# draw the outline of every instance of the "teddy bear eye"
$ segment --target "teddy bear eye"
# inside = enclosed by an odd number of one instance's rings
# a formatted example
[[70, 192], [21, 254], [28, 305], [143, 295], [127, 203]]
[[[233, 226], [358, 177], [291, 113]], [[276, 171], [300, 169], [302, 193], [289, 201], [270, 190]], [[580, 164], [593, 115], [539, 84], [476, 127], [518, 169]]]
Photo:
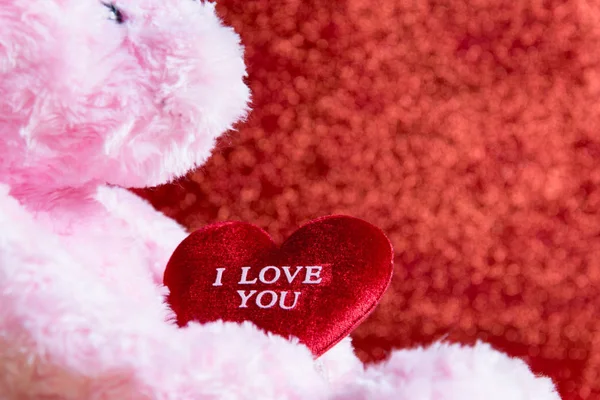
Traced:
[[108, 8], [109, 12], [109, 19], [113, 20], [120, 24], [124, 23], [125, 19], [122, 11], [113, 3], [103, 3], [104, 6]]

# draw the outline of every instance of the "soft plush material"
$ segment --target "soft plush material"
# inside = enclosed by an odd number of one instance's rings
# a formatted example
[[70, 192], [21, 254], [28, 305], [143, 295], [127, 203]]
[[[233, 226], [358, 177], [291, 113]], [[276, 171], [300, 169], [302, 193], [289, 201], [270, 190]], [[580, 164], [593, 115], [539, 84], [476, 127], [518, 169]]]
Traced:
[[192, 230], [222, 220], [241, 220], [262, 226], [279, 243], [305, 222], [329, 214], [348, 214], [371, 222], [386, 231], [396, 251], [394, 278], [379, 307], [352, 335], [355, 349], [361, 360], [372, 362], [386, 358], [392, 349], [424, 345], [444, 337], [453, 342], [474, 343], [478, 338], [509, 354], [524, 358], [534, 372], [552, 377], [565, 400], [600, 400], [600, 115], [597, 95], [600, 72], [600, 2], [584, 0], [434, 0], [430, 1], [370, 0], [219, 0], [216, 10], [240, 35], [244, 44], [253, 106], [249, 119], [234, 134], [225, 136], [203, 168], [168, 185], [139, 191], [162, 211]]
[[414, 399], [449, 400], [480, 399], [557, 400], [551, 380], [534, 376], [523, 362], [500, 353], [481, 343], [473, 347], [439, 344], [428, 348], [398, 351], [388, 361], [365, 371], [354, 355], [347, 339], [315, 361], [306, 346], [263, 332], [250, 324], [192, 323], [180, 329], [165, 302], [167, 292], [162, 283], [165, 264], [187, 232], [121, 186], [146, 186], [168, 181], [201, 164], [212, 149], [214, 139], [246, 114], [249, 92], [243, 81], [245, 71], [238, 36], [220, 23], [211, 4], [189, 0], [131, 0], [112, 5], [92, 0], [3, 0], [0, 9], [0, 347], [0, 399]]
[[192, 233], [176, 248], [165, 269], [164, 283], [169, 292], [167, 302], [177, 317], [177, 323], [184, 327], [189, 321], [210, 322], [217, 320], [235, 322], [251, 321], [262, 329], [286, 337], [294, 337], [309, 348], [315, 356], [320, 356], [346, 337], [372, 312], [389, 286], [393, 272], [393, 251], [389, 240], [381, 230], [365, 221], [350, 216], [336, 215], [316, 219], [298, 229], [279, 247], [264, 230], [251, 224], [233, 221], [209, 225]]

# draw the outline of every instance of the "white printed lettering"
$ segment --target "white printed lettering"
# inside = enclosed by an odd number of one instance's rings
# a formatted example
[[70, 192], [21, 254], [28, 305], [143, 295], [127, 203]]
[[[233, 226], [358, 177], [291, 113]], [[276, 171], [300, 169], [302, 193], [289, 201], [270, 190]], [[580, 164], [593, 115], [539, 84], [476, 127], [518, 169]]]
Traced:
[[292, 267], [287, 266], [283, 266], [282, 268], [287, 279], [288, 283], [290, 283], [290, 285], [303, 267], [301, 266], [297, 266], [294, 274], [292, 276], [290, 273], [290, 268]]
[[283, 291], [280, 296], [279, 305], [280, 308], [288, 310], [295, 308], [297, 304], [299, 296], [302, 292], [294, 292], [294, 299], [293, 304], [289, 307], [285, 305], [285, 299], [287, 295], [288, 291]]
[[215, 281], [212, 286], [222, 286], [222, 278], [223, 272], [227, 269], [223, 268], [217, 268], [217, 275]]
[[[279, 279], [281, 275], [281, 271], [276, 267], [274, 266], [268, 266], [261, 269], [261, 270], [259, 274], [259, 280], [263, 283], [267, 284], [271, 284], [275, 282]], [[267, 271], [270, 271], [268, 270], [272, 270], [276, 271], [274, 276], [271, 280], [267, 281], [265, 277]]]
[[[260, 293], [259, 293], [256, 299], [256, 303], [258, 307], [263, 308], [270, 308], [274, 306], [277, 301], [277, 293], [273, 291], [264, 291]], [[272, 298], [270, 303], [266, 305], [262, 304], [262, 297], [266, 294], [270, 294]]]
[[240, 281], [239, 284], [254, 284], [257, 282], [257, 278], [255, 278], [251, 281], [248, 281], [248, 271], [252, 268], [250, 267], [242, 267], [242, 276]]
[[[305, 280], [302, 282], [305, 284], [316, 284], [321, 283], [322, 279], [320, 275], [322, 268], [321, 266], [306, 266], [306, 271]], [[315, 280], [310, 280], [314, 277], [319, 279]]]
[[247, 301], [258, 291], [254, 290], [251, 290], [249, 294], [246, 295], [246, 291], [242, 290], [238, 290], [237, 292], [240, 296], [242, 301], [240, 306], [237, 308], [247, 308]]

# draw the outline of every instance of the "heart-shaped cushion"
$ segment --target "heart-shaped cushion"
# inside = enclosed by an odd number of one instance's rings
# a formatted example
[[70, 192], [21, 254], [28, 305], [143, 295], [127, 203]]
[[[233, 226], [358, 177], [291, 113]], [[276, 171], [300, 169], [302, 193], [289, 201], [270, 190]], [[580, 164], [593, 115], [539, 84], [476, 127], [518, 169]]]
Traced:
[[393, 272], [391, 243], [380, 229], [362, 220], [346, 216], [329, 216], [312, 221], [296, 231], [279, 248], [265, 231], [248, 223], [228, 222], [211, 225], [191, 233], [175, 250], [165, 270], [164, 282], [170, 291], [168, 302], [177, 316], [178, 325], [185, 326], [190, 320], [202, 323], [219, 320], [238, 322], [250, 321], [267, 331], [287, 337], [296, 337], [318, 357], [350, 333], [375, 307], [388, 286]]

